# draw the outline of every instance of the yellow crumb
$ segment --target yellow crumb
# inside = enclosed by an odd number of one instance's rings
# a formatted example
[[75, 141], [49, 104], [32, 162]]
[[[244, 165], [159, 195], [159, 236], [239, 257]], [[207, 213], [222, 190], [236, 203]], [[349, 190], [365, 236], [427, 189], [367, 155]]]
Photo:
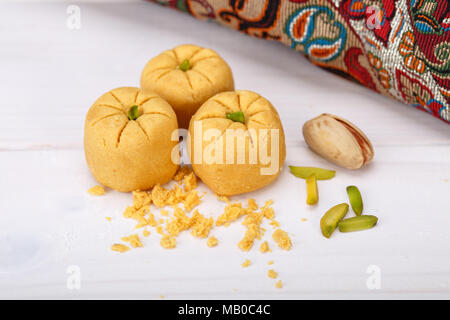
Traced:
[[127, 237], [122, 237], [121, 240], [125, 242], [128, 242], [133, 248], [142, 247], [144, 246], [140, 240], [139, 236], [136, 234], [134, 234]]
[[158, 224], [164, 224], [165, 220], [161, 218], [161, 219], [158, 220]]
[[164, 231], [162, 225], [161, 227], [160, 225], [156, 227], [156, 230], [158, 234], [164, 235]]
[[267, 241], [265, 241], [261, 244], [260, 248], [260, 252], [262, 253], [271, 252], [270, 248]]
[[131, 249], [127, 246], [122, 244], [114, 244], [111, 246], [111, 250], [114, 251], [116, 251], [122, 253], [123, 253], [130, 250]]
[[148, 216], [147, 221], [147, 223], [149, 226], [156, 227], [158, 223], [157, 222], [154, 215], [151, 212]]
[[308, 220], [305, 218], [301, 218], [302, 223], [303, 222], [306, 222]]
[[271, 198], [270, 200], [266, 201], [265, 202], [264, 206], [262, 207], [266, 208], [272, 205], [274, 202]]
[[274, 264], [274, 261], [272, 260], [268, 262], [268, 265], [270, 265]]
[[268, 219], [274, 219], [275, 217], [275, 213], [273, 208], [262, 207], [261, 210], [264, 215], [265, 218]]
[[146, 230], [143, 231], [143, 236], [146, 237], [148, 237], [150, 235], [150, 231]]
[[161, 186], [161, 185], [158, 184], [153, 187], [151, 195], [152, 197], [153, 202], [156, 206], [160, 208], [165, 206], [166, 205], [170, 195], [170, 191]]
[[271, 270], [268, 270], [268, 276], [269, 278], [273, 278], [273, 279], [277, 278], [278, 275], [279, 274], [272, 269], [269, 269]]
[[141, 191], [134, 191], [132, 192], [133, 198], [133, 207], [138, 210], [139, 209], [146, 206], [150, 205], [152, 202], [151, 192]]
[[276, 285], [276, 288], [282, 288], [283, 286], [282, 282], [280, 279], [277, 283], [276, 281], [275, 287]]
[[195, 207], [201, 203], [201, 198], [196, 190], [193, 190], [188, 193], [186, 197], [183, 201], [183, 203], [185, 210], [189, 212], [190, 211]]
[[280, 226], [280, 223], [279, 222], [275, 220], [271, 220], [271, 222], [269, 224], [275, 228]]
[[162, 216], [169, 216], [169, 211], [167, 210], [161, 209], [160, 212]]
[[163, 235], [163, 236], [160, 241], [160, 245], [164, 248], [168, 249], [175, 248], [176, 246], [176, 238], [172, 236], [167, 235]]
[[217, 226], [225, 225], [236, 220], [242, 216], [248, 213], [248, 210], [242, 208], [242, 204], [239, 202], [235, 203], [229, 203], [225, 208], [224, 213], [217, 218], [216, 223]]
[[244, 251], [248, 251], [252, 248], [255, 239], [261, 239], [261, 234], [260, 225], [263, 218], [263, 214], [259, 212], [250, 212], [245, 218], [242, 224], [248, 227], [245, 233], [244, 237], [238, 244], [239, 248]]
[[225, 196], [219, 195], [216, 194], [216, 198], [217, 197], [219, 201], [225, 202], [229, 204], [230, 202], [230, 201], [229, 197]]
[[249, 209], [253, 211], [257, 210], [258, 208], [258, 206], [255, 200], [256, 199], [251, 198], [247, 199], [248, 207], [248, 209]]
[[111, 217], [108, 216], [104, 218], [107, 220], [110, 221], [112, 220]]
[[185, 211], [177, 206], [174, 206], [174, 212], [173, 217], [168, 220], [166, 224], [166, 229], [170, 235], [175, 236], [177, 236], [181, 231], [186, 230], [190, 228], [192, 223], [190, 218], [187, 216]]
[[208, 218], [210, 219], [205, 218], [202, 214], [197, 211], [196, 209], [191, 219], [192, 227], [192, 229], [191, 234], [196, 237], [202, 238], [206, 238], [208, 236], [209, 232], [212, 227], [214, 223], [214, 221], [212, 217]]
[[292, 242], [290, 238], [286, 232], [280, 229], [276, 229], [272, 235], [272, 236], [274, 240], [278, 245], [281, 248], [285, 250], [290, 250], [291, 246], [292, 246]]
[[197, 187], [197, 181], [196, 177], [193, 172], [190, 173], [184, 176], [183, 181], [184, 189], [186, 192], [190, 192], [191, 191]]
[[208, 238], [207, 243], [208, 247], [213, 247], [217, 246], [218, 242], [218, 239], [216, 237], [212, 236]]
[[96, 185], [88, 190], [88, 193], [92, 195], [99, 196], [104, 195], [105, 193], [105, 191], [103, 187], [99, 185]]
[[248, 267], [251, 263], [252, 262], [248, 259], [247, 259], [242, 263], [242, 267], [244, 268]]
[[166, 297], [164, 295], [160, 295], [160, 299], [164, 299]]
[[183, 180], [183, 178], [187, 175], [192, 172], [191, 168], [188, 166], [182, 166], [184, 167], [179, 167], [178, 171], [176, 173], [173, 178], [173, 180], [178, 182], [179, 181]]

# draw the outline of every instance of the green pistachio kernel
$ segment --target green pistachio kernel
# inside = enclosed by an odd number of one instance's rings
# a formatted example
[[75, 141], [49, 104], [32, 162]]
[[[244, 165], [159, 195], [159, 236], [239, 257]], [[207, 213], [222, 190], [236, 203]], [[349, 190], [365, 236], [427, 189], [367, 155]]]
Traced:
[[307, 167], [289, 166], [291, 173], [297, 177], [301, 178], [306, 179], [312, 175], [315, 175], [317, 180], [326, 180], [330, 179], [334, 177], [336, 172], [335, 171], [319, 168], [311, 167]]
[[362, 214], [363, 208], [363, 203], [360, 191], [359, 190], [356, 186], [348, 186], [346, 189], [348, 194], [350, 203], [352, 208], [356, 215], [360, 216]]
[[239, 111], [235, 112], [226, 114], [226, 118], [231, 120], [235, 122], [238, 122], [245, 123], [245, 119], [244, 115], [242, 111]]
[[350, 232], [364, 230], [369, 229], [376, 225], [378, 219], [376, 216], [370, 215], [363, 215], [346, 219], [345, 219], [339, 222], [338, 227], [340, 232]]
[[179, 66], [179, 69], [185, 72], [189, 70], [191, 68], [190, 63], [188, 59], [184, 59], [186, 60], [183, 60]]
[[344, 218], [348, 211], [349, 206], [345, 203], [341, 203], [329, 209], [323, 216], [320, 221], [321, 230], [323, 235], [327, 238], [329, 238], [336, 228], [339, 222]]
[[127, 115], [130, 121], [131, 120], [136, 120], [139, 116], [139, 110], [137, 105], [133, 105], [133, 106], [129, 108]]

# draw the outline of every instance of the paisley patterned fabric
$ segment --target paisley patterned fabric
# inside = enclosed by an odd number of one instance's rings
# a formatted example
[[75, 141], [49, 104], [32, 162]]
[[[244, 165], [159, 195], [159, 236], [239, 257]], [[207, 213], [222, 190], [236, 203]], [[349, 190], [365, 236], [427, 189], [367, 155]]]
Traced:
[[152, 0], [188, 13], [199, 19], [212, 20], [240, 31], [254, 37], [279, 41], [306, 55], [312, 63], [354, 80], [375, 91], [406, 103], [429, 113], [450, 124], [450, 0], [444, 0]]

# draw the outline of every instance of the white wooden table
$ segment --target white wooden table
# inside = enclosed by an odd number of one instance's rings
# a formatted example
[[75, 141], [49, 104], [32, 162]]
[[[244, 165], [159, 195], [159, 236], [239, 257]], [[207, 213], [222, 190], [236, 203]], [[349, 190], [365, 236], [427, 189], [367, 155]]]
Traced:
[[[214, 24], [197, 21], [189, 16], [152, 4], [133, 1], [124, 3], [78, 3], [81, 13], [81, 29], [70, 30], [66, 25], [68, 2], [23, 3], [17, 2], [1, 3], [0, 12], [0, 168], [0, 298], [147, 298], [151, 299], [220, 298], [290, 299], [317, 298], [450, 298], [450, 126], [408, 106], [393, 101], [311, 65], [299, 54], [277, 43], [254, 39]], [[287, 159], [285, 168], [279, 179], [267, 188], [236, 199], [254, 197], [261, 202], [273, 197], [278, 221], [293, 237], [293, 249], [287, 253], [272, 245], [272, 254], [259, 253], [259, 242], [250, 253], [241, 252], [236, 246], [245, 229], [240, 223], [211, 230], [221, 243], [214, 249], [187, 233], [180, 236], [175, 250], [161, 249], [156, 231], [144, 240], [144, 248], [121, 254], [110, 251], [111, 244], [132, 233], [134, 223], [122, 217], [123, 208], [131, 202], [131, 195], [110, 191], [103, 197], [91, 197], [86, 190], [96, 184], [85, 164], [82, 142], [84, 117], [91, 104], [98, 96], [112, 88], [125, 85], [138, 86], [140, 73], [147, 60], [162, 51], [183, 43], [193, 43], [216, 49], [233, 68], [237, 88], [257, 91], [273, 102], [281, 115], [287, 139]], [[336, 114], [355, 122], [371, 139], [375, 148], [375, 159], [368, 168], [355, 172], [338, 168], [315, 155], [306, 147], [301, 134], [302, 123], [323, 112]], [[336, 232], [331, 239], [322, 238], [319, 227], [319, 218], [330, 206], [347, 200], [345, 186], [350, 184], [358, 185], [364, 197], [366, 212], [379, 216], [379, 225], [370, 231], [348, 234]], [[319, 183], [320, 201], [316, 208], [306, 207], [304, 182], [289, 175], [286, 164], [319, 166], [337, 170], [336, 179]], [[210, 192], [199, 210], [204, 214], [218, 217], [223, 207]], [[276, 290], [273, 279], [267, 278], [268, 260], [275, 260], [274, 266], [285, 287]], [[67, 282], [79, 270], [81, 277], [81, 289], [68, 289]], [[379, 274], [380, 288], [366, 285]], [[253, 264], [244, 270], [240, 264], [248, 257]], [[265, 238], [270, 239], [272, 229], [269, 225]], [[104, 216], [113, 217], [109, 223]]]

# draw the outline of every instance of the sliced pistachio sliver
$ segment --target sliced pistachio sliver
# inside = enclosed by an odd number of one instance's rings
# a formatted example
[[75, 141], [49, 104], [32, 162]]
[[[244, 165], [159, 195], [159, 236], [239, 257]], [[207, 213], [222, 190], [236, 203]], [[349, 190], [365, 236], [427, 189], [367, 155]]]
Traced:
[[359, 190], [356, 186], [348, 186], [346, 189], [348, 194], [350, 203], [352, 208], [356, 215], [360, 216], [362, 214], [363, 208], [363, 203], [360, 191]]
[[127, 115], [130, 121], [131, 120], [136, 120], [139, 116], [139, 110], [137, 105], [134, 105], [129, 108]]
[[231, 120], [235, 122], [238, 122], [245, 123], [245, 119], [244, 114], [242, 111], [237, 111], [235, 112], [226, 114], [226, 118]]
[[312, 175], [315, 175], [317, 180], [326, 180], [330, 179], [334, 177], [336, 172], [332, 170], [323, 169], [321, 168], [311, 167], [289, 166], [291, 173], [297, 177], [301, 178], [306, 179]]
[[344, 218], [348, 211], [349, 207], [347, 203], [341, 203], [329, 209], [320, 220], [320, 224], [322, 233], [326, 238], [329, 238], [336, 228], [339, 222]]
[[369, 229], [376, 225], [378, 219], [376, 216], [370, 215], [363, 215], [359, 216], [346, 219], [340, 221], [338, 225], [340, 233], [341, 232], [350, 232], [364, 230]]
[[191, 62], [187, 59], [183, 60], [179, 66], [179, 69], [185, 72], [189, 70], [191, 68], [190, 63]]
[[308, 205], [313, 205], [317, 203], [318, 201], [318, 195], [317, 180], [315, 175], [314, 174], [312, 175], [306, 179], [307, 193], [307, 201], [306, 201]]

